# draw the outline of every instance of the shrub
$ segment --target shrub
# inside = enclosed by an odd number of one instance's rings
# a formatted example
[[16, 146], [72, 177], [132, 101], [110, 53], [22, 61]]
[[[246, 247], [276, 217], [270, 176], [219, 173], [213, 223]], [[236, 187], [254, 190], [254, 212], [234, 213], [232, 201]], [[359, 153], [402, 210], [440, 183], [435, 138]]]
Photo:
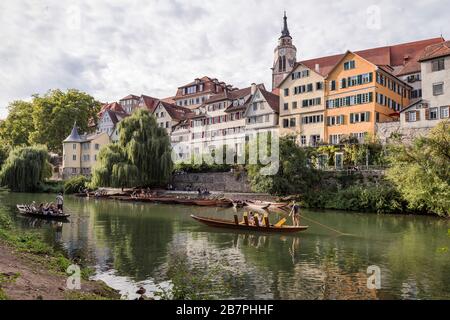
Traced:
[[64, 184], [64, 193], [66, 194], [70, 194], [77, 193], [86, 188], [88, 184], [90, 181], [87, 177], [83, 176], [77, 176], [65, 181]]

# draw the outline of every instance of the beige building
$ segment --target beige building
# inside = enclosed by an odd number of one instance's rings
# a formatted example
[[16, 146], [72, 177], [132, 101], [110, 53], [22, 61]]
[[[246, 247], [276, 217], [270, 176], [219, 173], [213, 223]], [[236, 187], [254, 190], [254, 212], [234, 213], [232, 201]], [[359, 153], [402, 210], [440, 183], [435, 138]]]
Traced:
[[325, 115], [325, 81], [324, 76], [317, 72], [300, 63], [299, 63], [280, 85], [280, 135], [294, 135], [300, 146], [314, 146], [325, 139], [325, 127], [324, 123]]
[[63, 156], [62, 175], [64, 179], [79, 175], [90, 176], [94, 166], [98, 161], [98, 155], [102, 147], [110, 143], [110, 140], [108, 134], [104, 132], [90, 135], [79, 135], [78, 130], [75, 124], [70, 135], [63, 142]]

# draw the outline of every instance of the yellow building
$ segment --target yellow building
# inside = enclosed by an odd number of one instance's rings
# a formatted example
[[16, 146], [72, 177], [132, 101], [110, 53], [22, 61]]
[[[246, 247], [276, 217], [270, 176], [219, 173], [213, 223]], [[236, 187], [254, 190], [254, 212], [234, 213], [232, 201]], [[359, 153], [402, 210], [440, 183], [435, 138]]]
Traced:
[[343, 137], [354, 137], [362, 142], [367, 135], [375, 135], [375, 123], [389, 121], [408, 105], [412, 88], [393, 74], [393, 69], [388, 66], [378, 66], [356, 54], [348, 51], [327, 75], [326, 95], [325, 128], [326, 141], [330, 144], [338, 144]]
[[109, 137], [107, 133], [103, 133], [88, 135], [79, 135], [78, 130], [75, 124], [70, 135], [63, 141], [63, 161], [62, 170], [63, 180], [73, 176], [82, 175], [88, 176], [91, 175], [92, 169], [98, 160], [98, 153], [103, 146], [110, 143]]
[[325, 128], [324, 124], [325, 114], [325, 80], [324, 76], [317, 72], [300, 63], [299, 63], [289, 75], [284, 80], [279, 86], [280, 102], [280, 135], [295, 135], [297, 143], [302, 146], [315, 146], [325, 139]]

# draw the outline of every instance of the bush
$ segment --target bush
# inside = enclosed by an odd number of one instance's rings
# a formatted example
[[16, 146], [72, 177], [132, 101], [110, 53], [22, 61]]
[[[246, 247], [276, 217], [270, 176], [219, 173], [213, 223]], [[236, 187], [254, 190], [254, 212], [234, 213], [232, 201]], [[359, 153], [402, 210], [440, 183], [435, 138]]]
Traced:
[[86, 188], [88, 184], [90, 181], [87, 177], [83, 176], [77, 176], [65, 181], [64, 184], [64, 193], [66, 194], [70, 194], [77, 193]]
[[46, 193], [59, 193], [64, 191], [64, 185], [62, 181], [46, 181], [46, 182], [41, 184], [39, 188], [39, 192]]

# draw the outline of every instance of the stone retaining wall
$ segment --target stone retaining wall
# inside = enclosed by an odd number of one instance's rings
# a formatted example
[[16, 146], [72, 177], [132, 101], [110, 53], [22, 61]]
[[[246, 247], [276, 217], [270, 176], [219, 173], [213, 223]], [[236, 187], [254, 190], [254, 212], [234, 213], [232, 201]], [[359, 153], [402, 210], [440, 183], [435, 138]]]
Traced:
[[206, 188], [210, 191], [232, 192], [245, 193], [251, 192], [250, 186], [247, 180], [247, 176], [245, 173], [231, 172], [226, 172], [224, 173], [191, 173], [178, 175], [174, 175], [172, 179], [172, 185], [178, 190], [184, 190], [186, 186], [191, 185], [193, 190], [196, 190], [201, 187]]

